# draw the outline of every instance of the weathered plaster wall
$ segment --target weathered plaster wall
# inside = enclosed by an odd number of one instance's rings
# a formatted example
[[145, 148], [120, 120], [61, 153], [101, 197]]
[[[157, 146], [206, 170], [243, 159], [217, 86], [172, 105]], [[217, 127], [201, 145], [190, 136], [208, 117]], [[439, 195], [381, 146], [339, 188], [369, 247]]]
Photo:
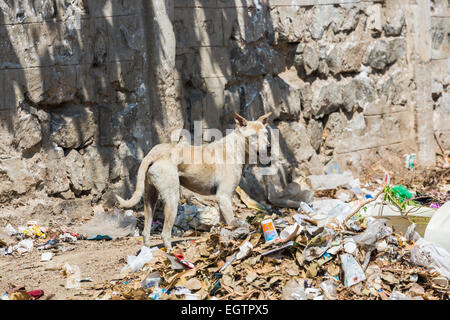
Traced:
[[[407, 0], [378, 1], [338, 0], [165, 0], [156, 9], [150, 4], [155, 1], [87, 0], [0, 0], [0, 202], [4, 205], [20, 206], [28, 199], [35, 207], [51, 199], [62, 204], [47, 210], [57, 213], [74, 208], [64, 203], [88, 207], [99, 200], [112, 200], [113, 191], [128, 196], [134, 190], [135, 176], [140, 160], [155, 142], [166, 140], [171, 129], [182, 126], [192, 130], [194, 120], [200, 120], [204, 128], [226, 128], [232, 125], [232, 112], [236, 111], [251, 119], [272, 110], [273, 128], [280, 129], [283, 165], [294, 176], [322, 173], [326, 164], [335, 158], [341, 166], [356, 171], [377, 161], [411, 152], [417, 153], [418, 163], [429, 166], [435, 163], [435, 151], [439, 151], [434, 134], [444, 149], [450, 149], [449, 56], [449, 5], [447, 1]], [[243, 181], [247, 186], [260, 179], [255, 172]], [[166, 97], [160, 101], [152, 92]], [[172, 23], [163, 15], [166, 10]], [[168, 76], [175, 67], [175, 76]], [[151, 20], [156, 11], [158, 19]]]

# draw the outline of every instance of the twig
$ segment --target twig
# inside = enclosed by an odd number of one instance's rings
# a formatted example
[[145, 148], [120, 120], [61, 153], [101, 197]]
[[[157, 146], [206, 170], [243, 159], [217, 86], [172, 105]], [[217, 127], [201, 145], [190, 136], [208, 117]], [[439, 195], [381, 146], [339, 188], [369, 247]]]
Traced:
[[346, 223], [346, 222], [358, 212], [366, 205], [371, 202], [375, 201], [384, 191], [384, 189], [383, 189], [379, 191], [374, 198], [370, 199], [358, 206], [356, 210], [352, 211], [354, 212], [348, 216], [344, 221], [344, 227]]

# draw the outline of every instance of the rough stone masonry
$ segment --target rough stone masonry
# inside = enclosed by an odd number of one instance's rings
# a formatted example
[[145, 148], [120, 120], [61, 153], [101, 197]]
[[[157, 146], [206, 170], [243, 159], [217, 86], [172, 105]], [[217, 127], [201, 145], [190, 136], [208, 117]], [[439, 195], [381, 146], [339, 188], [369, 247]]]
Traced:
[[[86, 0], [0, 0], [0, 204], [5, 210], [12, 207], [20, 211], [46, 210], [50, 213], [76, 215], [81, 211], [89, 213], [92, 204], [99, 202], [111, 203], [114, 191], [127, 198], [134, 189], [136, 172], [140, 161], [156, 142], [167, 140], [171, 130], [181, 127], [192, 130], [194, 121], [201, 121], [203, 128], [218, 128], [224, 130], [231, 124], [233, 110], [251, 119], [271, 110], [274, 114], [272, 127], [280, 130], [283, 166], [291, 177], [322, 173], [326, 164], [335, 159], [342, 168], [357, 171], [381, 159], [415, 152], [418, 165], [431, 166], [435, 161], [435, 151], [439, 151], [434, 135], [444, 149], [450, 149], [449, 3], [445, 0], [390, 1], [328, 0], [170, 0], [153, 1]], [[262, 180], [253, 171], [242, 181], [250, 194], [258, 198], [264, 196], [253, 182]]]

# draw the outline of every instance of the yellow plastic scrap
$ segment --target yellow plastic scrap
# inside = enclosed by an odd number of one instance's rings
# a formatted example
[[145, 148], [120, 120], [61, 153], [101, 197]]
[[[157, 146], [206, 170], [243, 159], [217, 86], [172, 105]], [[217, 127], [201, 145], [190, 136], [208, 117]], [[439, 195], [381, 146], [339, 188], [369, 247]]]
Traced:
[[238, 185], [235, 190], [239, 195], [244, 204], [250, 209], [252, 209], [263, 212], [267, 212], [267, 208], [262, 204], [254, 200], [247, 195], [244, 190], [242, 190]]
[[45, 238], [46, 236], [37, 225], [32, 225], [32, 226], [25, 230], [24, 229], [24, 234], [30, 237], [36, 236], [41, 238]]

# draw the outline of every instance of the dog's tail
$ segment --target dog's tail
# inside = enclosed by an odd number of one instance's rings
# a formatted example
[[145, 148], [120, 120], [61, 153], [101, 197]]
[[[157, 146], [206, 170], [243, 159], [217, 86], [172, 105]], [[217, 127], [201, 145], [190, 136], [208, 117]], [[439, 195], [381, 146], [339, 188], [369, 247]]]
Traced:
[[150, 152], [144, 158], [141, 163], [138, 171], [136, 189], [132, 196], [129, 200], [126, 200], [117, 195], [116, 196], [119, 203], [119, 207], [124, 208], [129, 208], [135, 206], [139, 202], [143, 195], [145, 188], [145, 182], [147, 170], [154, 161], [154, 160]]

